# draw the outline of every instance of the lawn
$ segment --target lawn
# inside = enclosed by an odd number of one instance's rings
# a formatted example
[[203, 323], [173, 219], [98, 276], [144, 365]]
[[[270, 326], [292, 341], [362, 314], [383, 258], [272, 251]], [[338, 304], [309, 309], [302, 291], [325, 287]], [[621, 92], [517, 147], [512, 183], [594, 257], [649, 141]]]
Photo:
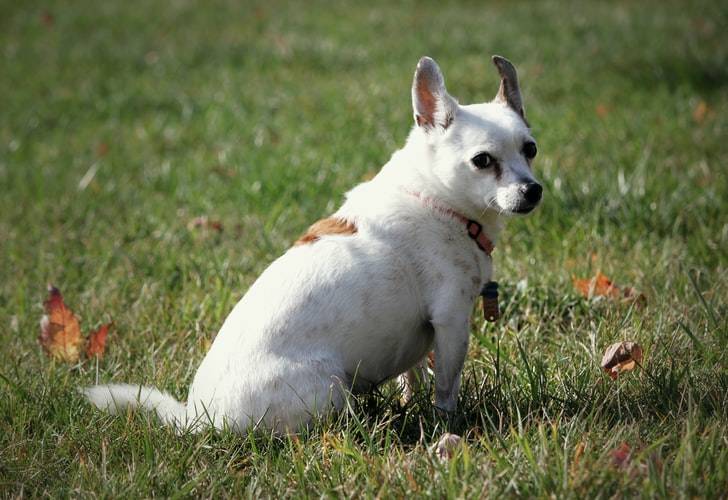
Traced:
[[[0, 497], [377, 496], [490, 497], [725, 497], [728, 493], [728, 75], [728, 6], [720, 1], [574, 2], [331, 2], [143, 2], [0, 1]], [[499, 324], [485, 324], [475, 314], [458, 413], [449, 429], [464, 436], [464, 444], [451, 461], [442, 464], [427, 449], [445, 430], [426, 392], [401, 409], [393, 386], [353, 400], [347, 410], [293, 437], [212, 433], [178, 436], [144, 412], [109, 417], [86, 404], [75, 389], [97, 382], [135, 382], [158, 386], [183, 400], [193, 375], [227, 313], [264, 268], [289, 247], [311, 222], [334, 211], [346, 190], [374, 173], [405, 140], [411, 123], [410, 84], [416, 61], [424, 54], [438, 59], [451, 93], [466, 103], [492, 99], [498, 84], [490, 54], [508, 56], [519, 69], [528, 117], [540, 149], [533, 169], [546, 188], [542, 205], [532, 216], [511, 220], [494, 255], [504, 314]], [[105, 358], [71, 365], [49, 360], [36, 342], [48, 282], [59, 287], [87, 330], [113, 320]], [[599, 367], [604, 348], [622, 339], [640, 342], [646, 355], [641, 367], [612, 381]], [[645, 294], [644, 303], [582, 297], [571, 282], [600, 272]], [[220, 224], [223, 230], [189, 224], [200, 215]]]

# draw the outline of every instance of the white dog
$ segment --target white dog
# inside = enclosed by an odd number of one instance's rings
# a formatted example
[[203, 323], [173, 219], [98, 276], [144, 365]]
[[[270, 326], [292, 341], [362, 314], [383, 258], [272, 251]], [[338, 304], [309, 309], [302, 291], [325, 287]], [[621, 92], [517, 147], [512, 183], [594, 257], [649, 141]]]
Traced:
[[83, 391], [96, 406], [112, 411], [132, 405], [154, 410], [165, 423], [193, 430], [208, 424], [244, 432], [258, 426], [283, 432], [295, 430], [312, 418], [343, 406], [347, 391], [362, 392], [403, 373], [409, 389], [418, 383], [427, 353], [434, 348], [435, 404], [441, 411], [455, 411], [461, 374], [469, 342], [469, 317], [475, 299], [492, 274], [491, 252], [501, 229], [503, 215], [529, 213], [540, 201], [542, 189], [532, 175], [530, 165], [537, 149], [526, 120], [515, 68], [506, 58], [492, 57], [502, 81], [493, 102], [462, 106], [446, 91], [443, 76], [435, 61], [425, 56], [417, 65], [412, 90], [415, 124], [406, 143], [372, 180], [354, 187], [337, 213], [314, 224], [296, 244], [268, 267], [229, 314], [194, 378], [186, 405], [155, 389], [129, 385], [107, 385], [87, 388]]

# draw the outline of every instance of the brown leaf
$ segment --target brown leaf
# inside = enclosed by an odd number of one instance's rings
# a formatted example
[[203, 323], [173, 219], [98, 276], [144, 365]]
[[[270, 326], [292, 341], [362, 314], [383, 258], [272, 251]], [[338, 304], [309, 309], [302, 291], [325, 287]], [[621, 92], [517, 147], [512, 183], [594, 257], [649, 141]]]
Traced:
[[94, 356], [98, 356], [99, 358], [103, 358], [105, 351], [108, 332], [113, 323], [102, 324], [98, 329], [89, 333], [86, 342], [86, 357], [91, 358]]
[[220, 221], [211, 219], [207, 216], [199, 216], [192, 219], [188, 224], [188, 229], [192, 230], [195, 229], [210, 229], [219, 232], [223, 232], [223, 226]]
[[615, 284], [605, 275], [598, 270], [594, 277], [585, 279], [577, 278], [572, 279], [573, 285], [581, 294], [587, 298], [599, 297], [601, 296], [616, 299], [621, 299], [629, 301], [637, 301], [642, 303], [646, 301], [645, 296], [632, 287], [621, 287]]
[[236, 177], [237, 174], [235, 170], [231, 168], [227, 168], [223, 166], [219, 165], [215, 165], [211, 167], [211, 171], [221, 177], [230, 179]]
[[443, 435], [433, 449], [437, 457], [441, 460], [446, 461], [451, 459], [454, 455], [456, 451], [460, 446], [461, 442], [460, 436], [446, 432]]
[[605, 352], [601, 362], [601, 366], [604, 370], [613, 380], [617, 378], [620, 372], [625, 371], [629, 371], [635, 368], [635, 366], [641, 364], [643, 357], [643, 352], [640, 345], [631, 341], [623, 341], [611, 345]]
[[571, 463], [570, 470], [570, 475], [574, 476], [579, 466], [586, 447], [585, 441], [580, 441], [577, 445], [574, 451], [574, 455]]
[[632, 453], [631, 448], [627, 442], [622, 442], [618, 447], [611, 451], [612, 464], [616, 467], [624, 469], [630, 465], [630, 461]]
[[619, 294], [618, 288], [612, 283], [607, 276], [598, 271], [596, 275], [592, 278], [581, 279], [573, 278], [573, 286], [583, 295], [588, 298], [591, 298], [595, 296], [618, 296]]
[[601, 118], [605, 118], [610, 112], [610, 108], [606, 105], [602, 103], [596, 105], [595, 110], [596, 114]]
[[696, 104], [693, 109], [692, 116], [694, 122], [699, 125], [703, 123], [713, 112], [705, 101], [701, 99]]
[[40, 17], [41, 24], [47, 28], [52, 28], [55, 20], [53, 14], [46, 10], [42, 11]]
[[61, 292], [49, 283], [48, 288], [49, 295], [44, 304], [46, 313], [41, 320], [41, 332], [38, 339], [46, 354], [56, 359], [71, 363], [79, 361], [80, 351], [80, 346], [82, 342], [80, 327], [78, 320], [71, 310], [65, 305]]
[[107, 155], [109, 151], [109, 147], [107, 143], [105, 142], [101, 142], [97, 145], [96, 150], [96, 157], [101, 158]]

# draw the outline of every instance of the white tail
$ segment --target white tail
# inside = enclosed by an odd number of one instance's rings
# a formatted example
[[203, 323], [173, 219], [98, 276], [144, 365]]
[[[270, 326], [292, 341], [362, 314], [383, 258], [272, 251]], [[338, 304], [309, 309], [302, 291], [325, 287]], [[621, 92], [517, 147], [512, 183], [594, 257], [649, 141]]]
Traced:
[[186, 404], [177, 401], [174, 397], [155, 388], [126, 384], [113, 384], [111, 385], [99, 385], [81, 389], [82, 393], [88, 398], [90, 402], [100, 409], [108, 411], [113, 414], [130, 407], [135, 408], [140, 407], [148, 411], [155, 411], [158, 416], [165, 424], [181, 429], [187, 426]]

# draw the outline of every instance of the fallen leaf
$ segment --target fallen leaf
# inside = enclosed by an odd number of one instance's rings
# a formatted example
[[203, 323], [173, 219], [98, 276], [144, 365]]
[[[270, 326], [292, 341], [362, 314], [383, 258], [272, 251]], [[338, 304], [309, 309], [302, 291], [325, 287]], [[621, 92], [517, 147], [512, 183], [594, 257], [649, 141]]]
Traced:
[[71, 310], [65, 304], [61, 293], [55, 286], [48, 284], [49, 296], [44, 302], [46, 314], [41, 319], [41, 332], [38, 340], [47, 354], [55, 359], [71, 363], [79, 361], [82, 339], [78, 320]]
[[218, 165], [215, 165], [210, 168], [213, 172], [221, 177], [228, 178], [233, 178], [237, 175], [235, 170]]
[[692, 116], [694, 122], [699, 125], [703, 123], [709, 116], [711, 114], [711, 110], [708, 105], [705, 101], [701, 99], [696, 104], [693, 109]]
[[188, 229], [192, 230], [195, 229], [211, 229], [219, 232], [223, 232], [223, 226], [220, 221], [211, 219], [207, 216], [199, 216], [192, 219], [188, 224]]
[[609, 113], [611, 109], [606, 105], [601, 103], [596, 105], [595, 110], [596, 114], [601, 118], [605, 118]]
[[443, 435], [434, 447], [434, 452], [439, 459], [445, 461], [450, 460], [454, 455], [456, 451], [460, 446], [461, 437], [457, 435], [446, 432]]
[[96, 156], [100, 158], [105, 156], [107, 155], [109, 151], [109, 147], [107, 143], [103, 142], [102, 142], [97, 145], [96, 150]]
[[631, 455], [632, 453], [631, 448], [628, 443], [622, 442], [618, 447], [611, 451], [612, 464], [616, 467], [623, 468], [627, 468], [630, 464]]
[[570, 468], [570, 475], [574, 476], [579, 466], [586, 447], [585, 441], [580, 441], [576, 446]]
[[47, 28], [52, 28], [55, 20], [53, 15], [49, 12], [49, 11], [45, 10], [41, 13], [40, 17], [41, 23]]
[[573, 286], [584, 296], [590, 299], [594, 297], [607, 297], [609, 298], [643, 302], [646, 300], [644, 296], [632, 287], [627, 286], [621, 287], [615, 284], [605, 275], [598, 270], [596, 274], [593, 278], [572, 278]]
[[94, 356], [98, 356], [99, 358], [103, 358], [106, 346], [106, 340], [109, 330], [113, 323], [107, 323], [102, 325], [97, 329], [89, 333], [86, 342], [86, 357], [91, 358]]
[[623, 341], [611, 345], [607, 349], [604, 354], [601, 362], [601, 366], [604, 370], [613, 380], [617, 378], [620, 372], [633, 370], [636, 365], [642, 364], [643, 352], [640, 345], [631, 341]]

